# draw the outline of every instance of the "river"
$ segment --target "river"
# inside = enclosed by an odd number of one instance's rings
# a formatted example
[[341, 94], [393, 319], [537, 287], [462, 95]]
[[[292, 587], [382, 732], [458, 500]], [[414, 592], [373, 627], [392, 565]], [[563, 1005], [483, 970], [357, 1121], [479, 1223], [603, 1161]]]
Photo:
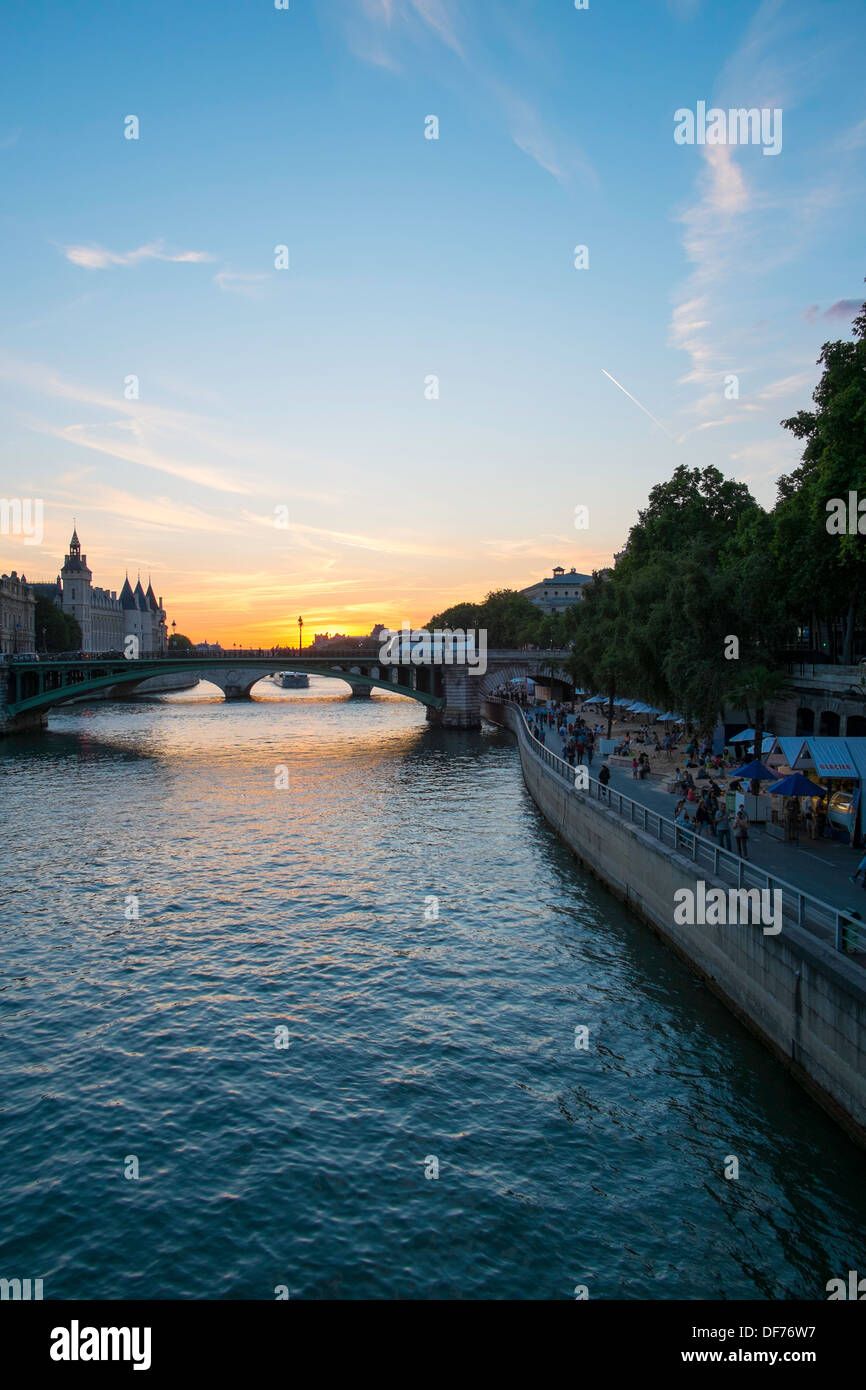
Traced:
[[[4, 857], [0, 936], [0, 1020], [3, 1072], [0, 1162], [0, 1276], [43, 1278], [45, 1298], [306, 1298], [571, 1298], [582, 1284], [592, 1298], [824, 1298], [827, 1279], [866, 1269], [864, 1167], [860, 1152], [680, 961], [580, 867], [543, 821], [524, 789], [515, 742], [507, 733], [434, 731], [417, 704], [386, 694], [350, 701], [343, 686], [314, 676], [306, 692], [259, 685], [254, 703], [226, 704], [209, 687], [148, 702], [91, 703], [53, 711], [44, 736], [0, 741]], [[739, 1178], [724, 1177], [727, 1157], [738, 1158]]]

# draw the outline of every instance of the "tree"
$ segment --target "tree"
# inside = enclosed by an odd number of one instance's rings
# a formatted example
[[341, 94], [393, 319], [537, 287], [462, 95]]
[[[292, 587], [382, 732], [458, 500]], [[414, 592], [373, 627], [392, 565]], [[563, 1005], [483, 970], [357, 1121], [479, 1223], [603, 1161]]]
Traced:
[[79, 622], [71, 615], [65, 613], [49, 598], [44, 595], [36, 594], [35, 622], [36, 646], [42, 646], [46, 652], [80, 651], [82, 646], [82, 634]]
[[777, 557], [785, 570], [797, 573], [793, 589], [805, 611], [827, 616], [844, 615], [842, 664], [851, 665], [855, 623], [866, 607], [866, 551], [862, 537], [866, 530], [866, 515], [861, 532], [856, 516], [853, 528], [833, 529], [834, 499], [847, 505], [850, 492], [866, 497], [866, 303], [853, 321], [854, 341], [824, 342], [818, 361], [825, 368], [813, 394], [816, 410], [802, 411], [780, 423], [805, 444], [800, 466], [779, 481]]
[[179, 633], [173, 633], [169, 635], [167, 645], [169, 650], [187, 651], [192, 650], [193, 645], [190, 639], [186, 635]]
[[[784, 698], [788, 689], [787, 681], [781, 672], [759, 664], [742, 669], [731, 692], [737, 702], [742, 704], [755, 730], [754, 757], [756, 761], [761, 761], [765, 724], [765, 706], [772, 700]], [[756, 794], [759, 789], [759, 779], [751, 779], [751, 791]], [[754, 707], [754, 718], [750, 712]]]
[[487, 645], [492, 648], [519, 648], [528, 644], [543, 645], [549, 622], [539, 608], [525, 595], [516, 590], [502, 589], [489, 592], [482, 603], [459, 603], [431, 618], [425, 627], [441, 629], [478, 629], [487, 631]]
[[619, 609], [619, 594], [611, 571], [593, 572], [592, 579], [583, 586], [583, 600], [568, 610], [569, 629], [574, 642], [568, 664], [569, 671], [577, 685], [602, 690], [608, 697], [608, 738], [611, 734], [614, 701], [629, 668], [622, 636], [622, 615]]

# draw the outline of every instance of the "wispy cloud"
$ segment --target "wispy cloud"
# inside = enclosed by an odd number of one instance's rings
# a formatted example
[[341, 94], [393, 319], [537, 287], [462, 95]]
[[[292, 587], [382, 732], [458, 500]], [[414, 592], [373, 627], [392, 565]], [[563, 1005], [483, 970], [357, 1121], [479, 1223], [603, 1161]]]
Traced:
[[235, 272], [228, 269], [219, 270], [214, 276], [213, 280], [222, 292], [239, 294], [252, 298], [261, 298], [264, 282], [268, 280], [268, 276], [262, 273], [253, 273]]
[[842, 133], [837, 143], [839, 149], [848, 151], [858, 149], [866, 146], [866, 117], [854, 126]]
[[[577, 178], [596, 188], [600, 180], [583, 148], [570, 132], [564, 132], [542, 114], [541, 104], [525, 94], [532, 84], [525, 71], [527, 54], [539, 61], [531, 33], [531, 19], [516, 20], [509, 3], [501, 6], [494, 0], [488, 0], [483, 23], [472, 26], [472, 13], [452, 0], [360, 0], [335, 0], [334, 14], [350, 50], [363, 61], [398, 72], [408, 68], [414, 46], [431, 36], [447, 51], [452, 64], [441, 79], [454, 85], [452, 54], [502, 112], [509, 135], [515, 146], [563, 185]], [[498, 46], [509, 50], [510, 61], [505, 64], [486, 36], [494, 31]], [[522, 84], [514, 77], [516, 66], [525, 79]], [[548, 70], [553, 55], [543, 54]], [[507, 68], [508, 81], [498, 74]], [[425, 54], [425, 69], [429, 69], [430, 59]], [[460, 74], [460, 84], [465, 86], [465, 76]]]
[[183, 251], [173, 252], [166, 249], [163, 241], [159, 240], [119, 254], [96, 244], [62, 246], [63, 253], [70, 262], [87, 269], [105, 269], [114, 266], [132, 266], [146, 260], [155, 260], [178, 263], [200, 263], [216, 260], [212, 254], [201, 251]]

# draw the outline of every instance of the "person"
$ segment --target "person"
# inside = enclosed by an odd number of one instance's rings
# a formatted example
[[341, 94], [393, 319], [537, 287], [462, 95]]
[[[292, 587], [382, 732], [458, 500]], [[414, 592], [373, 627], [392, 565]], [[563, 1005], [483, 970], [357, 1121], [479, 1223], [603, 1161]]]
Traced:
[[730, 817], [726, 805], [721, 802], [715, 817], [715, 825], [716, 835], [720, 846], [726, 849], [730, 852], [732, 848], [731, 843]]
[[692, 831], [694, 827], [688, 812], [687, 801], [683, 797], [678, 804], [674, 819], [678, 828], [678, 838], [677, 849], [690, 847], [691, 842], [687, 836], [681, 832], [687, 830]]
[[[610, 780], [610, 771], [606, 764], [603, 764], [599, 771], [598, 780], [604, 790], [604, 795], [608, 795], [607, 790], [608, 784]], [[591, 748], [589, 754], [589, 760], [591, 763]]]
[[856, 884], [858, 878], [862, 873], [863, 877], [863, 886], [866, 890], [866, 854], [863, 855], [854, 874], [849, 876], [850, 880], [853, 884]]
[[824, 829], [826, 822], [826, 815], [823, 804], [819, 803], [814, 809], [811, 828], [811, 839], [816, 840], [823, 836]]
[[785, 837], [787, 842], [799, 844], [799, 804], [796, 797], [791, 796], [786, 799], [784, 811], [785, 825]]
[[803, 823], [804, 829], [810, 839], [814, 837], [812, 833], [812, 827], [814, 818], [814, 814], [811, 801], [807, 801], [802, 812]]
[[707, 808], [705, 802], [702, 800], [698, 803], [695, 818], [697, 832], [698, 836], [702, 837], [709, 820]]
[[639, 762], [637, 757], [633, 757], [632, 762], [632, 775], [633, 779], [637, 779], [638, 777]]
[[734, 837], [736, 842], [737, 852], [741, 858], [748, 860], [748, 819], [741, 807], [736, 816], [734, 823]]

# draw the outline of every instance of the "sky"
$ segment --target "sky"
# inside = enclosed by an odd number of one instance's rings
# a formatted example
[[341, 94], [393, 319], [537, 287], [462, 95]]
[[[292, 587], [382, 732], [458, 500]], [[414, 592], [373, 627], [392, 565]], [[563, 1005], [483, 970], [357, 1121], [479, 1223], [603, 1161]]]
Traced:
[[[267, 646], [318, 631], [368, 632], [373, 624], [421, 623], [453, 602], [536, 582], [557, 564], [586, 573], [612, 562], [652, 487], [679, 466], [716, 466], [772, 507], [776, 478], [796, 465], [801, 447], [778, 421], [811, 403], [822, 342], [848, 336], [866, 276], [866, 9], [859, 0], [709, 4], [709, 0], [516, 0], [313, 0], [206, 0], [10, 4], [0, 20], [0, 493], [44, 502], [43, 540], [0, 534], [0, 571], [54, 578], [75, 522], [96, 584], [119, 591], [126, 572], [151, 579], [179, 630], [198, 640]], [[781, 110], [782, 149], [767, 155], [760, 144], [677, 144], [674, 113], [699, 105]]]

